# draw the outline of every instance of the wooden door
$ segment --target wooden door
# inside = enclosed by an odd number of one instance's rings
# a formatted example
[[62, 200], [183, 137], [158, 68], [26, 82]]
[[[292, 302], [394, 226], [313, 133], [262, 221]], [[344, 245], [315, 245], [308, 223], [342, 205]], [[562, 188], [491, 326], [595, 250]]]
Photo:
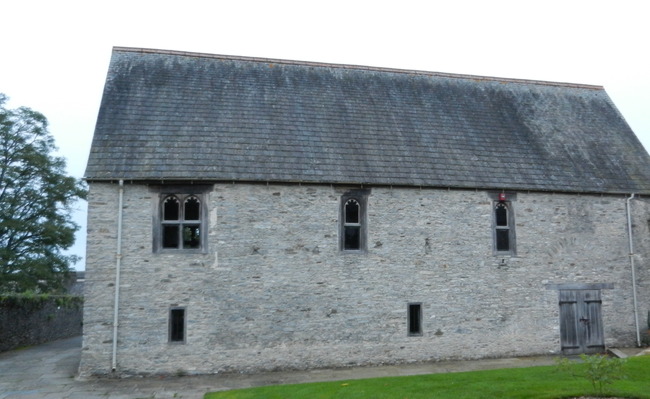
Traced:
[[570, 354], [593, 353], [604, 352], [604, 338], [601, 314], [601, 301], [600, 290], [583, 289], [585, 290], [560, 290], [560, 322], [561, 346], [563, 354]]

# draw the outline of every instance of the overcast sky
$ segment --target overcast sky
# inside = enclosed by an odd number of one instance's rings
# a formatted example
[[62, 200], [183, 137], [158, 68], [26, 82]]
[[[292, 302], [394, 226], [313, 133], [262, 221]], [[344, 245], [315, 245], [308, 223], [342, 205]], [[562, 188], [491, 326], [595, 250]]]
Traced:
[[[45, 114], [62, 156], [66, 156], [70, 174], [81, 177], [84, 172], [112, 47], [123, 46], [386, 67], [490, 76], [591, 84], [603, 86], [646, 148], [650, 148], [650, 14], [644, 1], [553, 0], [537, 1], [432, 1], [308, 1], [256, 1], [234, 0], [227, 1], [71, 0], [15, 0], [2, 3], [0, 70], [0, 91], [11, 98], [10, 107], [25, 105]], [[85, 257], [84, 230], [72, 252]], [[80, 204], [77, 220], [85, 225], [85, 206]]]

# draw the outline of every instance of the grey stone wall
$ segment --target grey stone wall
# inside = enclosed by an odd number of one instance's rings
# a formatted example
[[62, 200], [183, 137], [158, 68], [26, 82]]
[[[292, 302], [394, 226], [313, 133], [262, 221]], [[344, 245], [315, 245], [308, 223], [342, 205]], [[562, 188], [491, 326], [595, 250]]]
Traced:
[[[634, 255], [633, 253], [635, 271], [637, 282], [638, 319], [641, 332], [641, 338], [647, 346], [650, 342], [650, 261], [649, 257], [650, 253], [650, 201], [642, 200], [632, 200], [631, 205], [633, 226], [634, 248]], [[628, 261], [628, 270], [631, 266]]]
[[[204, 254], [152, 254], [152, 215], [159, 197], [145, 186], [127, 184], [125, 191], [117, 361], [119, 374], [150, 373], [206, 373], [391, 363], [555, 353], [560, 351], [558, 292], [546, 286], [553, 283], [612, 283], [615, 288], [602, 291], [606, 345], [633, 345], [635, 336], [626, 224], [625, 197], [518, 192], [513, 205], [516, 218], [517, 256], [493, 256], [492, 201], [486, 191], [372, 187], [368, 202], [368, 252], [354, 254], [340, 253], [338, 237], [339, 199], [346, 189], [327, 186], [219, 184], [207, 195], [209, 210], [208, 252]], [[82, 375], [111, 373], [118, 185], [92, 183], [89, 198], [84, 345], [80, 371]], [[633, 200], [639, 242], [638, 260], [641, 314], [648, 313], [648, 205], [645, 200]], [[171, 306], [186, 306], [187, 336], [185, 344], [168, 343], [168, 315]], [[407, 336], [407, 304], [422, 302], [423, 336]]]
[[82, 327], [83, 310], [80, 298], [70, 299], [64, 299], [57, 303], [56, 297], [41, 301], [0, 301], [0, 352], [9, 350], [24, 346], [30, 346], [65, 338], [81, 335]]

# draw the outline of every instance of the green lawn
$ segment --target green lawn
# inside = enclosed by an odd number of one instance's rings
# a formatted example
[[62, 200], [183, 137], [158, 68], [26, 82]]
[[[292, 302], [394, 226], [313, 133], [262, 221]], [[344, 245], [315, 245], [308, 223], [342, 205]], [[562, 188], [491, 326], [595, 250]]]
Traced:
[[[566, 373], [560, 372], [554, 365], [528, 368], [506, 369], [456, 373], [341, 381], [334, 382], [282, 385], [209, 393], [205, 395], [205, 399], [247, 399], [251, 398], [278, 399], [306, 398], [313, 399], [414, 399], [425, 398], [429, 399], [496, 398], [566, 398], [590, 395], [597, 396], [588, 380], [574, 377]], [[629, 358], [625, 366], [626, 379], [614, 382], [609, 388], [609, 396], [644, 399], [650, 399], [650, 356]]]

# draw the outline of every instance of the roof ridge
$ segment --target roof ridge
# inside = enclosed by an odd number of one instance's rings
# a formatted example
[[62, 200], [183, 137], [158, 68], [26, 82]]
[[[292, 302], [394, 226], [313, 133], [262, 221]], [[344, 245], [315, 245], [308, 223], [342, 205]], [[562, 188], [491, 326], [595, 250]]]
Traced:
[[604, 86], [586, 84], [548, 81], [529, 79], [522, 79], [463, 74], [394, 68], [368, 66], [351, 64], [342, 64], [292, 60], [258, 57], [240, 56], [171, 50], [157, 49], [114, 46], [113, 52], [131, 52], [136, 53], [169, 55], [242, 61], [260, 62], [291, 65], [309, 66], [316, 67], [349, 69], [417, 75], [443, 77], [450, 78], [492, 81], [506, 83], [530, 84], [563, 87], [580, 88], [596, 90], [603, 90]]

